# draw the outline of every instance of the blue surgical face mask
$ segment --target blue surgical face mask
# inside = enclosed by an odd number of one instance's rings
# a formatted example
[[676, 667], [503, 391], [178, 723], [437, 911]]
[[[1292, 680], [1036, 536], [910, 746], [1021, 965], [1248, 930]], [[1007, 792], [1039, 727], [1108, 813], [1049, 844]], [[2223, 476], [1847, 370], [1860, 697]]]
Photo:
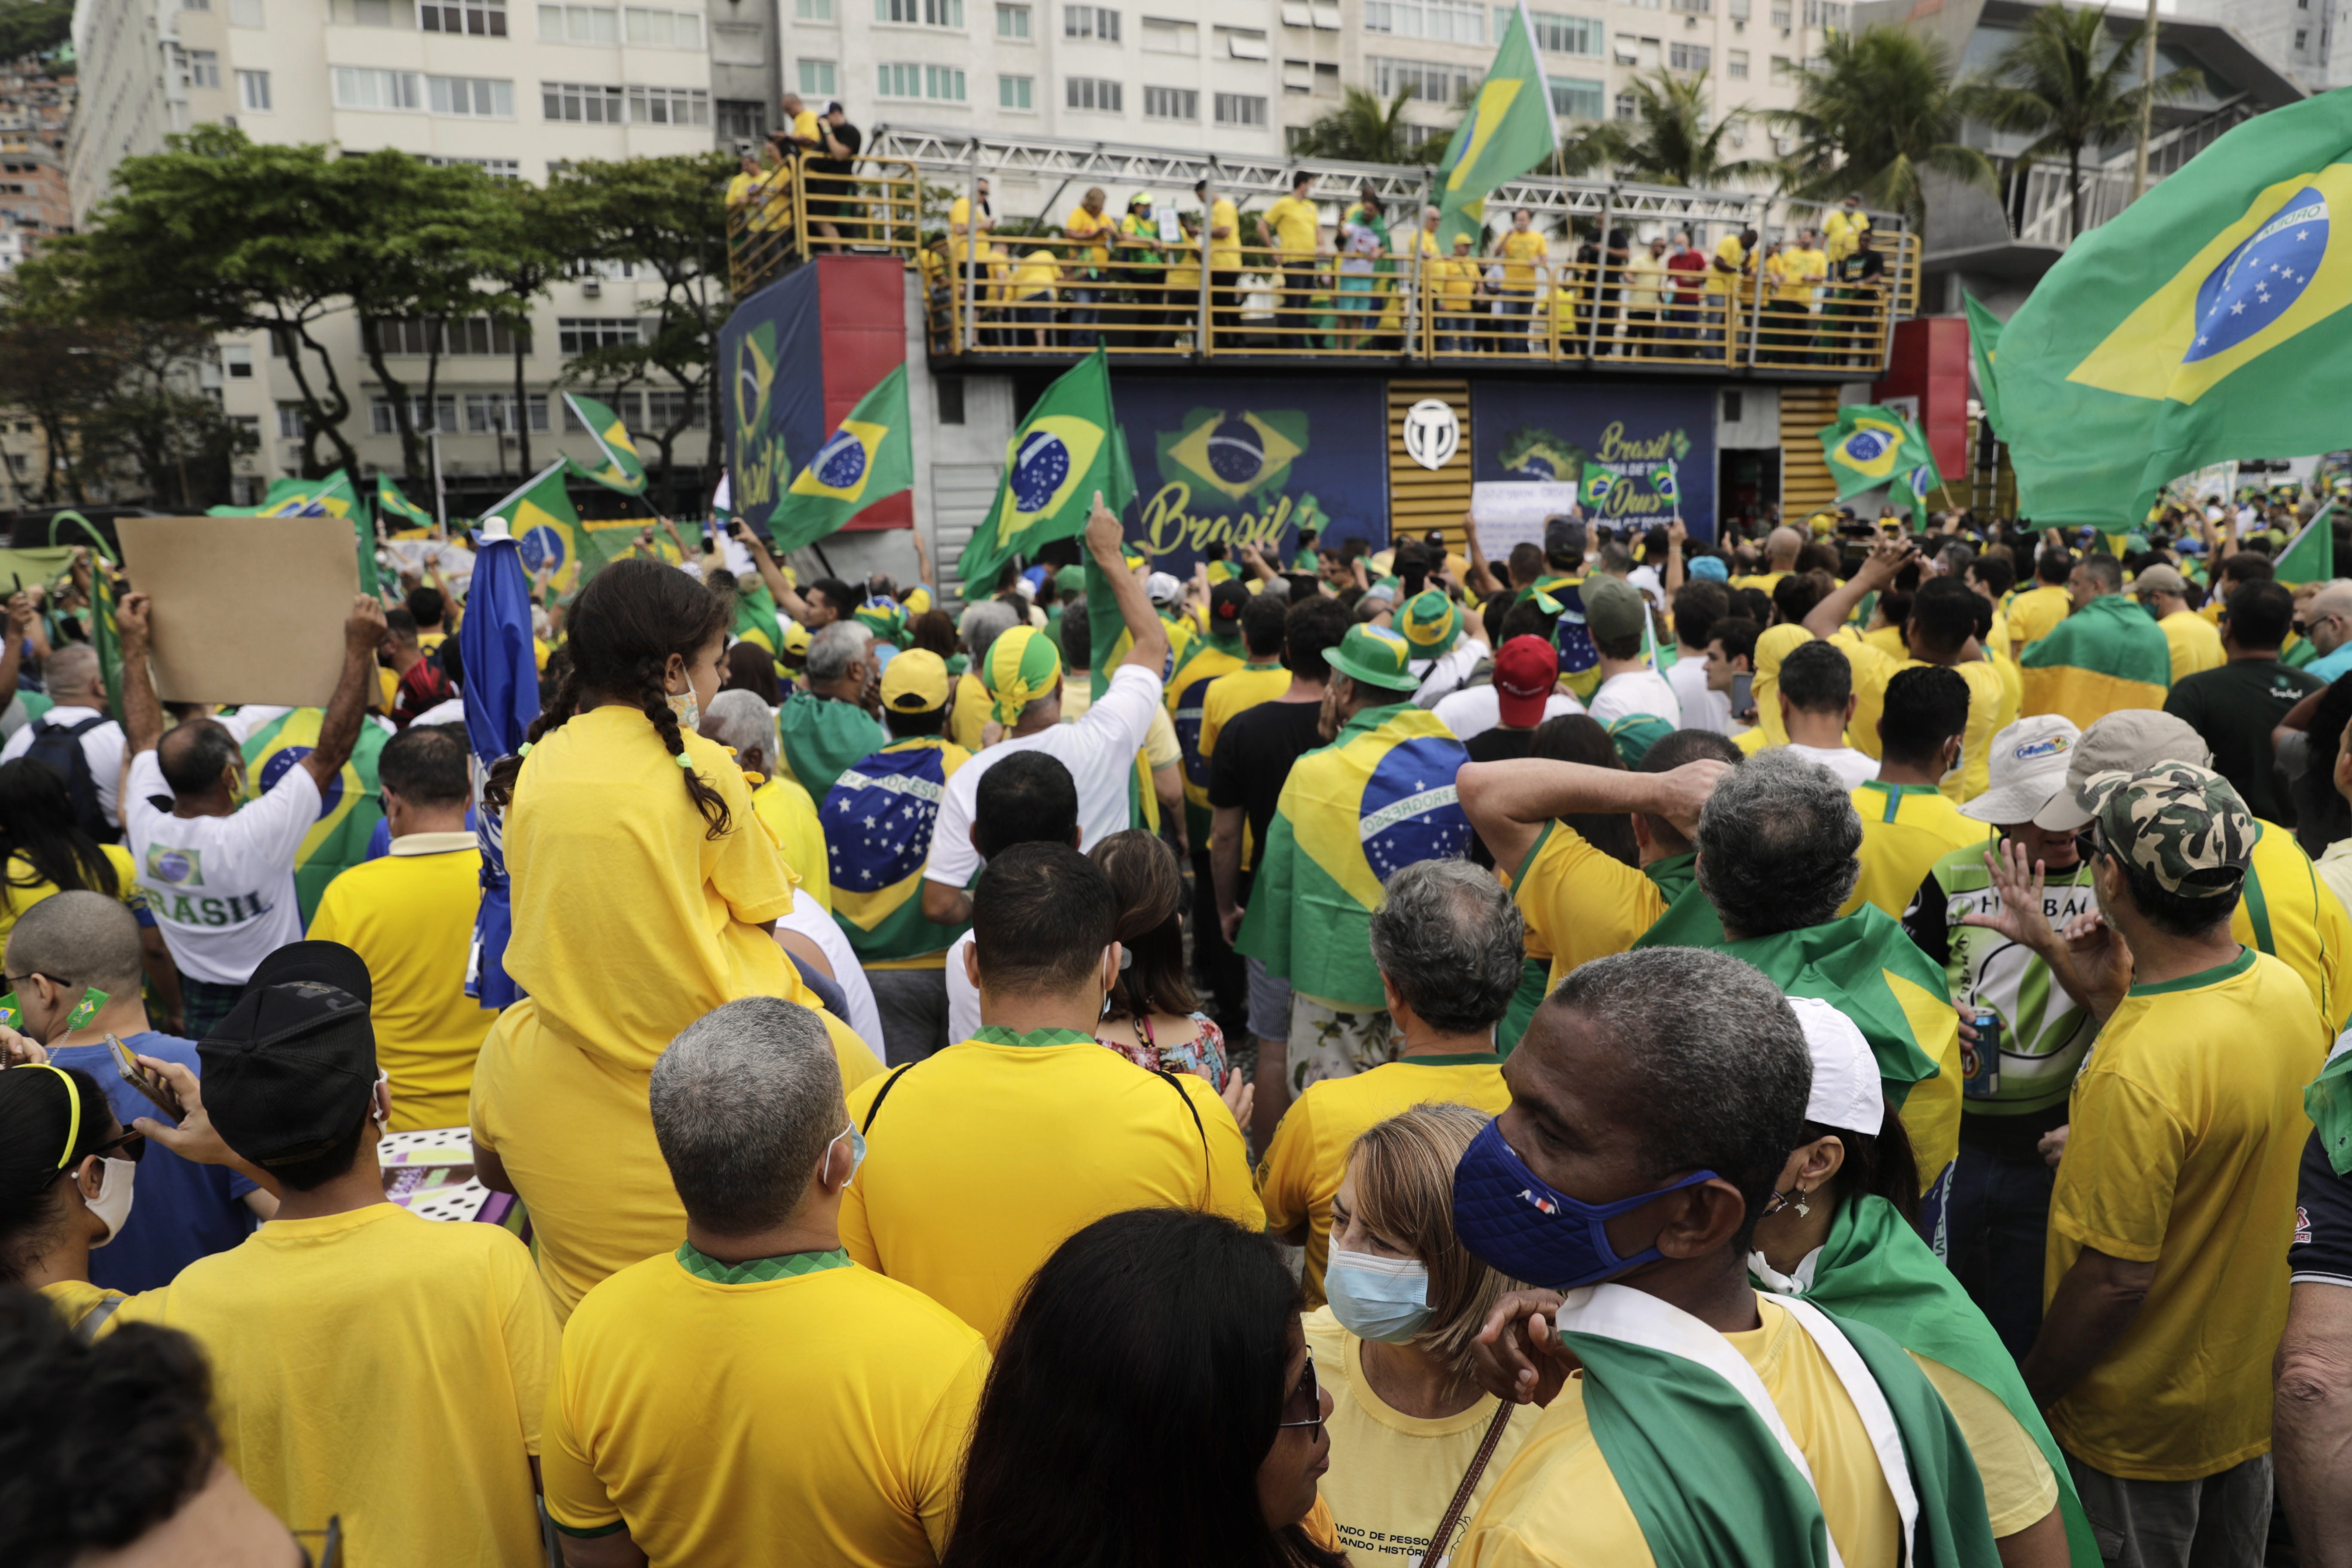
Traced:
[[1715, 1179], [1715, 1172], [1701, 1171], [1663, 1188], [1605, 1205], [1591, 1205], [1554, 1190], [1535, 1174], [1504, 1142], [1498, 1119], [1486, 1126], [1462, 1155], [1454, 1173], [1454, 1208], [1457, 1237], [1475, 1256], [1506, 1277], [1542, 1288], [1564, 1290], [1597, 1284], [1663, 1255], [1654, 1247], [1632, 1257], [1619, 1257], [1605, 1236], [1605, 1222], [1673, 1192]]
[[1361, 1340], [1401, 1344], [1412, 1339], [1426, 1325], [1433, 1312], [1427, 1303], [1428, 1267], [1416, 1258], [1386, 1257], [1336, 1248], [1331, 1253], [1324, 1279], [1325, 1293], [1336, 1319], [1343, 1328]]
[[[828, 1163], [832, 1145], [839, 1143], [844, 1136], [849, 1139], [853, 1163], [849, 1181], [853, 1181], [866, 1154], [867, 1146], [861, 1131], [854, 1123], [828, 1143], [826, 1157]], [[850, 1182], [844, 1182], [845, 1188]]]

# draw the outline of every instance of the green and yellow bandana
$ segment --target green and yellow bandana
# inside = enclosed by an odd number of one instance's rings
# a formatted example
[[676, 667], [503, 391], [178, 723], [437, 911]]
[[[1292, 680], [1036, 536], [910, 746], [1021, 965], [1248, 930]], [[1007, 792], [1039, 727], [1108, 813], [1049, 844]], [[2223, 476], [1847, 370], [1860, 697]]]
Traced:
[[1063, 671], [1060, 658], [1053, 640], [1033, 627], [1021, 625], [998, 636], [978, 664], [977, 673], [983, 688], [993, 700], [996, 718], [1009, 728], [1028, 704], [1052, 693]]

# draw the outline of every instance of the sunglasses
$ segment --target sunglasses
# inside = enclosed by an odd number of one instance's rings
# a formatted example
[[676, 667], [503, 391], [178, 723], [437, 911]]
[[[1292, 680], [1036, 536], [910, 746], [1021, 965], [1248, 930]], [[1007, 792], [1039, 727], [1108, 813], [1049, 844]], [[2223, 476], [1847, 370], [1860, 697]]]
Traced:
[[1277, 1429], [1310, 1428], [1314, 1436], [1319, 1437], [1324, 1423], [1320, 1392], [1311, 1351], [1304, 1364], [1300, 1379], [1286, 1397]]

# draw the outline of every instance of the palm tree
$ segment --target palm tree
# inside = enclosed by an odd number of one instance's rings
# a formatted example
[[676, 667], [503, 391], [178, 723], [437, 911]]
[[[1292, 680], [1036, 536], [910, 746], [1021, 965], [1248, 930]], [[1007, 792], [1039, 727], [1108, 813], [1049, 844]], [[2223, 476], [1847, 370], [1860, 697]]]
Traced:
[[1819, 62], [1798, 70], [1799, 104], [1769, 116], [1775, 131], [1795, 137], [1798, 148], [1780, 163], [1785, 190], [1796, 197], [1823, 198], [1858, 190], [1875, 205], [1903, 212], [1916, 226], [1925, 216], [1920, 177], [1927, 170], [1998, 193], [1992, 166], [1981, 153], [1958, 142], [1965, 113], [1952, 83], [1949, 56], [1940, 42], [1896, 26], [1880, 25], [1857, 33], [1832, 33]]
[[1298, 155], [1378, 164], [1416, 164], [1433, 161], [1424, 152], [1431, 141], [1412, 139], [1414, 131], [1402, 118], [1402, 110], [1412, 95], [1410, 89], [1402, 89], [1384, 106], [1379, 98], [1362, 88], [1346, 88], [1341, 106], [1305, 127], [1292, 149]]
[[2141, 55], [2144, 27], [2119, 43], [2107, 32], [2104, 11], [2050, 5], [2036, 9], [2023, 33], [1986, 77], [1964, 85], [1957, 94], [1962, 110], [2000, 130], [2036, 138], [2020, 153], [2019, 167], [2063, 152], [2069, 174], [2071, 232], [2078, 237], [2083, 227], [2081, 173], [2084, 151], [2137, 132], [2144, 97], [2163, 104], [2192, 95], [2201, 88], [2201, 75], [2192, 68], [2179, 68], [2157, 78], [2149, 89], [2128, 84]]
[[1744, 123], [1748, 111], [1737, 109], [1710, 125], [1705, 71], [1682, 78], [1662, 69], [1629, 84], [1637, 102], [1634, 120], [1604, 121], [1564, 137], [1559, 153], [1566, 173], [1578, 175], [1606, 165], [1621, 177], [1643, 183], [1686, 187], [1720, 187], [1760, 173], [1766, 165], [1755, 160], [1725, 161], [1726, 138]]

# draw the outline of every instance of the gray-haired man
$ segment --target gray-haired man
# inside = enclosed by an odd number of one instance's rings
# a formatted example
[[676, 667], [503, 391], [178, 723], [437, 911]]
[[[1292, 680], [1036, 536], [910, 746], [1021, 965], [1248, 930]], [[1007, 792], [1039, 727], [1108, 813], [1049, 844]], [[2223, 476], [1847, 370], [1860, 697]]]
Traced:
[[845, 769], [889, 742], [882, 724], [866, 712], [862, 703], [874, 677], [871, 632], [853, 620], [840, 620], [820, 629], [811, 640], [805, 668], [807, 689], [789, 697], [778, 715], [782, 761], [792, 775], [815, 800], [822, 801]]

